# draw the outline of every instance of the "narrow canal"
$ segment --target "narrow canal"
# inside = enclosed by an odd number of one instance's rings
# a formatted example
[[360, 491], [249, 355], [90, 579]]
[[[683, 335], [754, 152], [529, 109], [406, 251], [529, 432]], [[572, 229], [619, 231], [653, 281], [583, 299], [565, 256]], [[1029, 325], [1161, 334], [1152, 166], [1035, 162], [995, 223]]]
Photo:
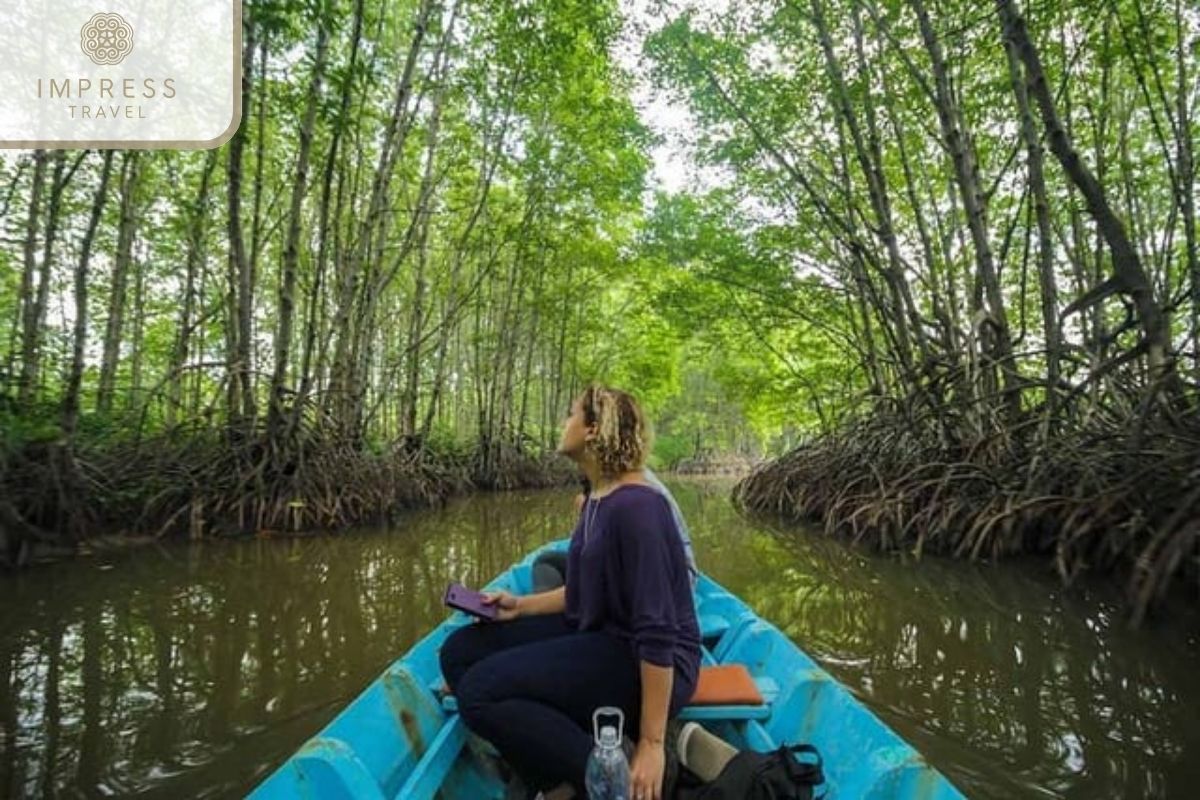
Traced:
[[[413, 514], [391, 528], [320, 538], [166, 544], [50, 565], [0, 578], [0, 797], [226, 797], [245, 793], [330, 718], [388, 664], [444, 617], [440, 593], [452, 578], [479, 586], [537, 545], [563, 535], [573, 523], [570, 497], [563, 490], [474, 496], [457, 500], [444, 509]], [[730, 481], [678, 480], [670, 482], [693, 530], [699, 565], [806, 649], [972, 798], [1125, 798], [1193, 796], [1200, 783], [1200, 649], [1194, 612], [1130, 632], [1111, 593], [1094, 588], [1064, 594], [1040, 564], [1009, 563], [996, 567], [927, 559], [917, 563], [872, 556], [804, 532], [784, 534], [738, 515], [728, 503]]]

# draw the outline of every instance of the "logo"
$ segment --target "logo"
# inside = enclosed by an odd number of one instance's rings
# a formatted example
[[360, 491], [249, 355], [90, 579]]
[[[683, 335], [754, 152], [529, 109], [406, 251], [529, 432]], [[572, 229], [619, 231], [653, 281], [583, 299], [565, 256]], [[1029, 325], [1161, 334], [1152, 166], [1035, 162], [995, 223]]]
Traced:
[[125, 59], [133, 49], [133, 29], [123, 17], [116, 13], [96, 13], [89, 21], [82, 26], [80, 33], [80, 45], [83, 52], [97, 65], [116, 65]]
[[190, 149], [215, 147], [227, 141], [237, 129], [241, 116], [242, 7], [245, 0], [0, 0], [0, 143], [0, 148], [98, 148]]

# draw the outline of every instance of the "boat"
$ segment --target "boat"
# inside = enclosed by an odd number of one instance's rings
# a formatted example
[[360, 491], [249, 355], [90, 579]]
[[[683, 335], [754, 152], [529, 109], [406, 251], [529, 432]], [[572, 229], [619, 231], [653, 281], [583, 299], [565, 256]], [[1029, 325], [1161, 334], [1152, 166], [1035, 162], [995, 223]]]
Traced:
[[[785, 744], [814, 744], [823, 758], [826, 797], [832, 800], [950, 800], [964, 796], [917, 752], [773, 625], [759, 617], [742, 601], [703, 573], [696, 583], [695, 598], [703, 643], [702, 667], [744, 665], [763, 700], [754, 705], [689, 705], [680, 712], [680, 719], [694, 719], [739, 748], [767, 752]], [[495, 749], [466, 729], [442, 680], [437, 651], [453, 630], [472, 621], [457, 610], [380, 675], [332, 721], [273, 772], [249, 796], [254, 800], [353, 798], [357, 800], [502, 800], [506, 792]], [[547, 550], [565, 551], [569, 540], [561, 539], [542, 546], [488, 584], [487, 589], [523, 594], [532, 591], [534, 561]]]

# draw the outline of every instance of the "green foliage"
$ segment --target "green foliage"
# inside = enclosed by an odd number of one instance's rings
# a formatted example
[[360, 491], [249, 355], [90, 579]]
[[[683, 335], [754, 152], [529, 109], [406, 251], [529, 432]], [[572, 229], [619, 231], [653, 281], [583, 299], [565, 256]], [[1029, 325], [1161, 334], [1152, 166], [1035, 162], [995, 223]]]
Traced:
[[[656, 421], [661, 463], [707, 450], [773, 454], [814, 430], [830, 430], [883, 395], [929, 392], [936, 403], [971, 394], [955, 377], [973, 368], [982, 281], [935, 95], [932, 55], [922, 39], [916, 4], [746, 2], [717, 11], [670, 12], [644, 43], [652, 82], [686, 102], [698, 124], [690, 144], [697, 163], [721, 166], [726, 185], [652, 195], [648, 175], [653, 134], [630, 99], [635, 80], [610, 55], [622, 37], [622, 7], [615, 0], [424, 2], [260, 0], [247, 3], [246, 26], [260, 46], [249, 63], [252, 86], [239, 141], [242, 151], [140, 153], [140, 179], [129, 188], [133, 239], [125, 293], [115, 298], [125, 154], [117, 154], [93, 244], [79, 429], [116, 437], [184, 424], [207, 430], [267, 415], [272, 402], [376, 449], [415, 433], [454, 448], [479, 440], [553, 444], [567, 397], [591, 378], [620, 385], [640, 396]], [[1177, 95], [1197, 73], [1195, 15], [1176, 20], [1170, 4], [1121, 2], [1099, 7], [1051, 6], [1029, 10], [1031, 28], [1075, 143], [1132, 233], [1181, 349], [1197, 339], [1196, 302], [1180, 196], [1180, 147], [1196, 139], [1196, 115], [1178, 120]], [[995, 15], [960, 0], [930, 9], [962, 130], [978, 168], [1004, 312], [1030, 409], [1046, 396], [1045, 324], [1036, 269], [1039, 254], [1013, 92]], [[101, 154], [89, 153], [65, 188], [49, 263], [41, 264], [48, 203], [31, 210], [33, 159], [21, 153], [0, 165], [7, 191], [0, 252], [1, 392], [15, 401], [23, 358], [25, 285], [48, 281], [32, 398], [7, 421], [14, 429], [53, 430], [72, 364], [75, 279], [85, 227], [99, 187]], [[1071, 182], [1048, 161], [1047, 186], [1058, 309], [1103, 280], [1113, 265]], [[1068, 382], [1079, 383], [1112, 352], [1138, 343], [1118, 297], [1063, 323]], [[116, 398], [110, 413], [95, 413], [109, 322], [124, 306], [114, 363]], [[240, 180], [241, 262], [230, 241], [229, 186]], [[31, 211], [39, 214], [33, 271], [25, 276], [25, 225]], [[298, 207], [291, 204], [304, 140], [311, 144]], [[291, 225], [297, 228], [293, 286], [286, 280]], [[821, 11], [836, 64], [826, 58], [815, 11]], [[289, 336], [287, 361], [276, 377], [282, 335]], [[245, 369], [249, 400], [230, 388]], [[249, 365], [238, 364], [238, 338], [249, 342]], [[328, 31], [327, 52], [318, 56], [318, 29]]]

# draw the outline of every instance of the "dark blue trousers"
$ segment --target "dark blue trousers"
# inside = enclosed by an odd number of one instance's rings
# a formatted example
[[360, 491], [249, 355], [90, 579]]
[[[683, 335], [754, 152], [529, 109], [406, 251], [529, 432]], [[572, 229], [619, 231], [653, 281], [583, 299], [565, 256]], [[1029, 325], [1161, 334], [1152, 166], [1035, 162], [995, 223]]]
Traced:
[[625, 733], [636, 742], [639, 729], [641, 692], [640, 669], [632, 644], [605, 632], [579, 632], [569, 625], [562, 614], [531, 616], [503, 623], [475, 623], [456, 630], [445, 642], [439, 654], [443, 675], [456, 696], [460, 714], [468, 728], [491, 742], [514, 769], [533, 787], [545, 790], [565, 781], [574, 785], [578, 797], [585, 797], [584, 775], [592, 744], [592, 713], [598, 706], [616, 706], [625, 713]]

